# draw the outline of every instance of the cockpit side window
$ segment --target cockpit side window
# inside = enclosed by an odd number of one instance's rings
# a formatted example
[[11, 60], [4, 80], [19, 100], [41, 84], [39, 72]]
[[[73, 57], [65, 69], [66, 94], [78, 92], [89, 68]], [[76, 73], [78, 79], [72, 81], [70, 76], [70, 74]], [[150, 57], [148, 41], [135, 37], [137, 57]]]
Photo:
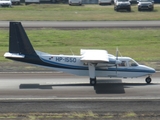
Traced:
[[126, 61], [123, 61], [119, 64], [117, 65], [120, 67], [126, 67], [127, 65]]
[[137, 63], [132, 60], [131, 60], [128, 62], [130, 67], [133, 67], [138, 66]]

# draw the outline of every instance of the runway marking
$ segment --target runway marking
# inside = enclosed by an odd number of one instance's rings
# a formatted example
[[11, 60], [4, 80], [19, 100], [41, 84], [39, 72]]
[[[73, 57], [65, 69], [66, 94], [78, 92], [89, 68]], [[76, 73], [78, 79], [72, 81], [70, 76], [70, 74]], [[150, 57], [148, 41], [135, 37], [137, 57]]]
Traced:
[[83, 100], [87, 101], [85, 100], [92, 101], [118, 101], [120, 100], [125, 101], [123, 100], [132, 101], [142, 101], [146, 100], [147, 102], [147, 100], [151, 101], [149, 100], [155, 101], [160, 100], [160, 97], [147, 97], [141, 96], [143, 97], [136, 96], [138, 97], [84, 97], [82, 98], [78, 97], [70, 98], [72, 97], [66, 98], [67, 97], [63, 98], [55, 98], [57, 97], [53, 98], [0, 98], [0, 102], [3, 101], [60, 101], [58, 100], [63, 101], [79, 101]]

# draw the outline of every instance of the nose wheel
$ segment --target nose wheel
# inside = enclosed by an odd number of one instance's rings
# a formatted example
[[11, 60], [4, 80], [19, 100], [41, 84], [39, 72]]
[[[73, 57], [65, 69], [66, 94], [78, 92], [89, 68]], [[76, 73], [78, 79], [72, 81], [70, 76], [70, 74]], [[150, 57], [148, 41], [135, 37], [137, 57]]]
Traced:
[[145, 80], [147, 84], [150, 84], [152, 80], [150, 77], [150, 76], [145, 79]]
[[90, 78], [90, 85], [94, 86], [95, 84], [96, 86], [96, 78]]

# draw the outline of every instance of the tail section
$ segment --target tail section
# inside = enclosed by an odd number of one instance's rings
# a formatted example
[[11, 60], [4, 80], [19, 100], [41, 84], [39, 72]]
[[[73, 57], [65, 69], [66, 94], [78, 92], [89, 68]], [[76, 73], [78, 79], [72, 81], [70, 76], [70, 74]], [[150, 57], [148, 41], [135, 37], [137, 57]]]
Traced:
[[25, 31], [20, 22], [10, 22], [9, 41], [9, 53], [19, 53], [21, 56], [21, 54], [26, 55], [36, 55], [36, 54], [28, 38], [28, 36], [27, 36]]
[[40, 61], [39, 58], [39, 57], [36, 53], [32, 46], [24, 29], [21, 23], [22, 22], [10, 22], [9, 39], [9, 52], [7, 52], [4, 54], [4, 58], [5, 56], [6, 58], [14, 60], [19, 61], [30, 63], [36, 64], [36, 63]]
[[[42, 66], [49, 67], [56, 67], [59, 65], [56, 65], [48, 63], [41, 59], [42, 56], [38, 55], [37, 54], [35, 50], [34, 49], [31, 44], [23, 27], [20, 22], [10, 22], [9, 40], [9, 52], [6, 52], [4, 55], [4, 57], [9, 59], [22, 62], [29, 63]], [[49, 57], [51, 57], [50, 54]]]

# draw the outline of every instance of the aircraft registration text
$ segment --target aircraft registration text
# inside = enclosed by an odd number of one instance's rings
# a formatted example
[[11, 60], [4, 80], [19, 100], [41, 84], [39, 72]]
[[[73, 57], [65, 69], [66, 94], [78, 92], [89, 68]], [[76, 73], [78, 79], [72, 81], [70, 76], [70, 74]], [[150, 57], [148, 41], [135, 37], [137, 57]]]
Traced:
[[72, 57], [56, 57], [56, 61], [61, 62], [61, 61], [65, 62], [69, 62], [74, 63], [76, 62], [76, 58]]

